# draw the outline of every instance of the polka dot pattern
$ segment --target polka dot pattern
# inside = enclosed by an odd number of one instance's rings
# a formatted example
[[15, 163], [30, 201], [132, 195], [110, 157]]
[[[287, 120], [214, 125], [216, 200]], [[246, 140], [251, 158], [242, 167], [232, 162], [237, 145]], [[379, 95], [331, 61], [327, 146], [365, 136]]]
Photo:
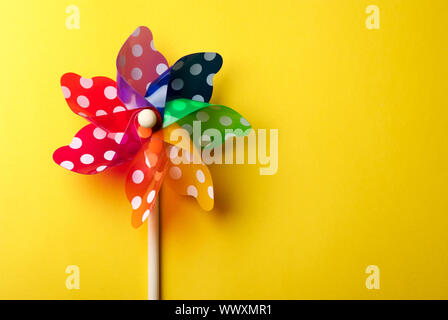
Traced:
[[147, 27], [139, 26], [126, 41], [120, 50], [117, 57], [117, 69], [120, 76], [129, 83], [132, 88], [141, 96], [144, 97], [145, 95], [148, 83], [152, 82], [161, 74], [168, 69], [168, 63], [162, 54], [155, 49], [152, 33]]
[[205, 210], [208, 211], [212, 209], [214, 204], [213, 195], [209, 190], [213, 190], [213, 185], [212, 178], [207, 166], [202, 163], [198, 164], [192, 163], [174, 163], [170, 160], [168, 164], [169, 167], [168, 172], [169, 173], [166, 177], [167, 184], [179, 194], [184, 195], [188, 195], [195, 198], [200, 206]]
[[204, 122], [208, 121], [210, 117], [208, 113], [203, 111], [200, 111], [196, 113], [196, 119], [202, 122]]
[[[176, 123], [183, 127], [187, 126], [192, 128], [193, 121], [201, 121], [201, 132], [197, 141], [194, 141], [195, 145], [203, 149], [212, 149], [220, 145], [228, 138], [235, 136], [244, 136], [249, 134], [251, 130], [250, 123], [237, 112], [230, 108], [223, 106], [206, 104], [207, 106], [185, 116], [178, 120]], [[220, 131], [220, 136], [215, 138], [204, 135], [204, 132], [208, 129], [214, 129]], [[168, 102], [166, 113], [175, 113], [172, 106]], [[194, 135], [189, 131], [191, 137]], [[174, 103], [178, 100], [175, 100], [171, 103]]]
[[132, 181], [136, 184], [138, 184], [142, 182], [144, 178], [144, 175], [142, 171], [140, 170], [135, 170], [132, 174]]
[[[124, 106], [123, 102], [117, 97], [117, 86], [115, 81], [106, 77], [95, 77], [88, 79], [74, 73], [66, 73], [61, 78], [61, 85], [64, 96], [68, 104], [72, 111], [98, 126], [109, 129], [112, 131], [123, 131], [126, 127], [132, 115], [132, 111], [127, 110]], [[129, 111], [117, 117], [112, 115], [118, 108], [122, 111]]]
[[[131, 218], [132, 225], [137, 228], [148, 218], [155, 205], [157, 196], [167, 171], [168, 159], [165, 151], [166, 145], [163, 141], [163, 132], [159, 131], [153, 135], [149, 141], [144, 144], [133, 160], [131, 166], [126, 182], [126, 194], [133, 210]], [[134, 206], [133, 202], [136, 197], [140, 198], [141, 202], [139, 206]]]
[[[191, 162], [199, 153], [193, 143], [183, 155], [189, 162], [173, 163], [169, 152], [187, 148], [183, 146], [174, 147], [166, 142], [166, 134], [170, 132], [170, 128], [185, 128], [188, 134], [192, 134], [192, 120], [202, 121], [202, 130], [219, 127], [220, 131], [226, 129], [243, 127], [247, 130], [251, 125], [236, 112], [223, 106], [215, 106], [208, 104], [213, 90], [213, 78], [222, 66], [222, 58], [218, 53], [204, 52], [186, 56], [178, 60], [170, 70], [166, 59], [156, 50], [151, 32], [147, 27], [140, 27], [135, 30], [122, 47], [117, 57], [117, 82], [105, 77], [85, 78], [73, 73], [65, 74], [61, 79], [62, 92], [71, 109], [91, 122], [77, 133], [69, 145], [57, 149], [52, 156], [58, 165], [72, 171], [85, 174], [96, 174], [133, 158], [126, 182], [126, 194], [133, 210], [131, 219], [133, 227], [138, 227], [149, 218], [157, 200], [158, 193], [164, 180], [179, 193], [193, 197], [204, 210], [212, 210], [214, 202], [213, 182], [206, 164]], [[127, 125], [134, 120], [133, 115], [138, 107], [157, 108], [159, 124], [163, 123], [164, 129], [143, 137], [137, 126]], [[205, 141], [201, 147], [213, 145], [216, 141], [202, 132], [200, 138]]]
[[[213, 189], [213, 183], [211, 175], [207, 166], [201, 162], [199, 163], [192, 162], [192, 153], [199, 157], [201, 156], [198, 150], [187, 137], [187, 139], [182, 139], [184, 144], [169, 145], [166, 150], [166, 154], [169, 155], [168, 166], [168, 174], [165, 180], [168, 185], [179, 194], [184, 195], [188, 195], [194, 197], [202, 208], [207, 211], [212, 209], [214, 204], [213, 199], [210, 195], [209, 188]], [[169, 135], [170, 130], [176, 130], [181, 127], [175, 124], [163, 130], [169, 134], [165, 134], [165, 141], [169, 143], [175, 144], [175, 142], [169, 140], [170, 134]], [[179, 155], [183, 156], [179, 159]]]
[[83, 174], [95, 174], [103, 171], [108, 168], [112, 167], [128, 159], [129, 154], [123, 153], [120, 145], [102, 129], [97, 127], [93, 124], [89, 124], [81, 129], [75, 136], [70, 144], [56, 150], [53, 155], [54, 162], [61, 166], [72, 171]]
[[166, 127], [177, 121], [179, 119], [181, 119], [190, 114], [194, 112], [210, 106], [210, 104], [192, 100], [186, 99], [177, 99], [166, 103], [165, 110], [165, 117], [163, 122], [163, 126]]
[[213, 77], [221, 68], [223, 61], [221, 56], [216, 53], [206, 53], [202, 52], [189, 55], [178, 60], [171, 69], [170, 76], [170, 81], [167, 94], [167, 102], [178, 99], [184, 98], [204, 102], [208, 102], [212, 96], [213, 86]]
[[82, 145], [82, 140], [80, 138], [76, 137], [75, 136], [69, 146], [71, 147], [69, 148], [75, 149], [79, 149]]

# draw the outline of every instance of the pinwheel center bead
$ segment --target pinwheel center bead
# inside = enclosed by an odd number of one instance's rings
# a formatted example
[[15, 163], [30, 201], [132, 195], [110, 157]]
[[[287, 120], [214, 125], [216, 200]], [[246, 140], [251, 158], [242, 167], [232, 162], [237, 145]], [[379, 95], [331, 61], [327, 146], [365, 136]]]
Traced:
[[145, 128], [151, 128], [155, 125], [157, 121], [157, 117], [154, 111], [150, 109], [145, 109], [141, 111], [140, 111], [138, 115], [138, 121], [139, 125]]

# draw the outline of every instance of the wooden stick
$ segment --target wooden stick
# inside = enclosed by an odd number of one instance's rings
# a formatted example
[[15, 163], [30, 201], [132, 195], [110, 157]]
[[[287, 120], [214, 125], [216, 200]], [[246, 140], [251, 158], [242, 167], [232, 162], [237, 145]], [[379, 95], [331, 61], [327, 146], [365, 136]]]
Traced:
[[157, 197], [155, 206], [153, 210], [148, 218], [148, 300], [160, 300], [159, 275], [159, 197]]

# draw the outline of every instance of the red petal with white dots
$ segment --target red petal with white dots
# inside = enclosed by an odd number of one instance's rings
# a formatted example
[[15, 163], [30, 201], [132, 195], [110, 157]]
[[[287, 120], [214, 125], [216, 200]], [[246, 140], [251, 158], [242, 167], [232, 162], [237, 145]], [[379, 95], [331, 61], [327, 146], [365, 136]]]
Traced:
[[140, 25], [129, 37], [124, 44], [119, 52], [117, 59], [117, 68], [119, 75], [125, 79], [128, 84], [139, 93], [140, 96], [144, 97], [149, 84], [156, 79], [164, 72], [168, 69], [168, 63], [162, 54], [155, 49], [151, 31], [146, 27]]
[[137, 144], [131, 145], [124, 144], [123, 135], [109, 133], [93, 124], [89, 124], [81, 129], [75, 136], [70, 144], [56, 150], [53, 155], [54, 161], [59, 165], [69, 170], [83, 174], [96, 174], [130, 159], [139, 149], [141, 145]]
[[155, 205], [158, 194], [166, 172], [168, 160], [166, 153], [166, 144], [162, 138], [161, 131], [152, 136], [150, 141], [144, 144], [142, 148], [135, 157], [131, 166], [126, 182], [126, 191], [127, 197], [131, 204], [133, 211], [131, 219], [132, 225], [136, 228], [143, 224], [147, 220]]
[[73, 73], [66, 73], [61, 78], [61, 85], [63, 94], [70, 108], [77, 114], [85, 118], [89, 121], [111, 132], [115, 132], [124, 131], [132, 115], [136, 111], [127, 110], [125, 104], [117, 97], [117, 86], [115, 81], [106, 77], [94, 77], [90, 79], [81, 77], [80, 75]]

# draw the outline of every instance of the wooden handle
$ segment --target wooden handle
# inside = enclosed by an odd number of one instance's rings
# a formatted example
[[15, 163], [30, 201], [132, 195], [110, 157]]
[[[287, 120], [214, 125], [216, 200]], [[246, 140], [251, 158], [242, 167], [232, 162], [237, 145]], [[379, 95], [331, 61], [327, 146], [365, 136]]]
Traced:
[[160, 300], [159, 275], [159, 197], [157, 197], [155, 206], [148, 219], [148, 300]]

